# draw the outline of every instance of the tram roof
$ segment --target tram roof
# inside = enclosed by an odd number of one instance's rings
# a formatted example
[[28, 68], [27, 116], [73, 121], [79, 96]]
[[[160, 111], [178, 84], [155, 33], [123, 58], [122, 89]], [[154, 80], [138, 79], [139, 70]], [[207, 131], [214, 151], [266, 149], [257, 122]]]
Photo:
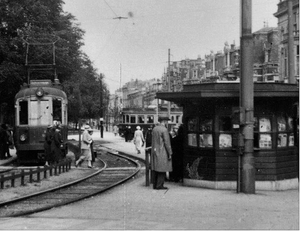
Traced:
[[[238, 98], [240, 94], [240, 83], [201, 83], [203, 84], [198, 84], [184, 85], [183, 91], [179, 92], [160, 92], [156, 93], [156, 98], [177, 103], [183, 103], [187, 101], [194, 100], [207, 99], [230, 98]], [[254, 97], [261, 98], [279, 97], [286, 98], [292, 98], [296, 97], [299, 98], [299, 87], [295, 84], [269, 83], [254, 83]]]
[[[45, 95], [50, 95], [54, 96], [61, 97], [64, 99], [68, 98], [67, 97], [65, 92], [58, 88], [52, 87], [42, 87], [43, 90]], [[30, 96], [35, 95], [36, 91], [38, 87], [32, 87], [28, 88], [24, 88], [19, 91], [16, 95], [15, 97], [16, 99], [19, 98], [26, 97]]]

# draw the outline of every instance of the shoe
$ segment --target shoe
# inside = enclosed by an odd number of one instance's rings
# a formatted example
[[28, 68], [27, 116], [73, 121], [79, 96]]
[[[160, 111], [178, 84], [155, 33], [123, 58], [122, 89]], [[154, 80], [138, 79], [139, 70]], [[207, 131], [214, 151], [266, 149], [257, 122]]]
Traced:
[[75, 167], [77, 168], [78, 167], [78, 163], [75, 162]]
[[167, 190], [169, 188], [162, 186], [164, 187], [155, 188], [158, 190]]
[[88, 166], [88, 168], [93, 168], [93, 166]]

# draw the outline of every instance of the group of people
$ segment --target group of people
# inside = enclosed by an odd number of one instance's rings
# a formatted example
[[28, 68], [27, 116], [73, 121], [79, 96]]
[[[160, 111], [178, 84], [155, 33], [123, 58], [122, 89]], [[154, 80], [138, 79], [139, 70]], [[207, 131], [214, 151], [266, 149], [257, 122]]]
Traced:
[[165, 180], [166, 176], [166, 172], [170, 172], [169, 179], [170, 181], [179, 182], [183, 177], [183, 158], [182, 160], [183, 152], [183, 126], [175, 125], [169, 134], [167, 127], [169, 118], [165, 116], [160, 116], [158, 119], [158, 123], [153, 129], [153, 126], [150, 126], [145, 133], [145, 138], [140, 126], [137, 126], [135, 131], [133, 140], [137, 151], [137, 155], [141, 153], [141, 148], [145, 145], [145, 151], [150, 153], [151, 169], [153, 172], [153, 188], [158, 190], [161, 189], [167, 189], [164, 185]]
[[10, 152], [10, 148], [13, 148], [14, 143], [13, 142], [13, 135], [11, 129], [10, 130], [7, 124], [1, 124], [0, 131], [0, 160], [3, 160], [11, 157]]
[[53, 125], [49, 125], [47, 128], [45, 136], [44, 148], [45, 152], [45, 166], [47, 166], [59, 163], [60, 160], [64, 157], [62, 152], [61, 149], [61, 145], [63, 142], [63, 140], [61, 132], [61, 126], [60, 122], [56, 121], [54, 121]]
[[86, 160], [88, 164], [88, 168], [93, 168], [92, 164], [95, 160], [93, 149], [93, 140], [92, 138], [93, 130], [89, 125], [85, 125], [84, 128], [84, 130], [82, 134], [81, 147], [81, 154], [79, 158], [75, 163], [76, 168], [77, 167], [85, 160]]

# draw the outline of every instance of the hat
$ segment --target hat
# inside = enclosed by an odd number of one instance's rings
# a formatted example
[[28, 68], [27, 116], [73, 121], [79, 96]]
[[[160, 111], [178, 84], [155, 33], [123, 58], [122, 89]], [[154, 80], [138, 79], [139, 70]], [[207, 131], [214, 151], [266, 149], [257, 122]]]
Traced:
[[139, 130], [142, 128], [139, 126], [137, 126], [136, 129]]
[[90, 127], [89, 125], [85, 125], [84, 128], [85, 129], [87, 130], [91, 128]]
[[88, 128], [88, 131], [93, 131], [93, 129], [92, 128]]
[[170, 120], [168, 116], [166, 115], [160, 115], [158, 118], [159, 123], [160, 122], [162, 121], [166, 121]]

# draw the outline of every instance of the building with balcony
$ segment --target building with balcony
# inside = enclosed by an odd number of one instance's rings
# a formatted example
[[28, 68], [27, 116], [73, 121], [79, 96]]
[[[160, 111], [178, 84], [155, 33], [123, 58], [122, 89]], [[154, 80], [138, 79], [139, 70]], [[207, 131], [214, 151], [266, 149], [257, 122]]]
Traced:
[[289, 74], [289, 70], [288, 65], [289, 67], [288, 53], [289, 49], [288, 47], [289, 33], [292, 37], [293, 41], [294, 63], [295, 78], [299, 80], [299, 0], [291, 0], [292, 5], [291, 10], [291, 15], [292, 31], [289, 32], [289, 24], [288, 25], [289, 19], [288, 4], [290, 0], [281, 0], [278, 4], [278, 9], [274, 16], [278, 18], [279, 45], [278, 51], [279, 63], [279, 78], [287, 83]]

